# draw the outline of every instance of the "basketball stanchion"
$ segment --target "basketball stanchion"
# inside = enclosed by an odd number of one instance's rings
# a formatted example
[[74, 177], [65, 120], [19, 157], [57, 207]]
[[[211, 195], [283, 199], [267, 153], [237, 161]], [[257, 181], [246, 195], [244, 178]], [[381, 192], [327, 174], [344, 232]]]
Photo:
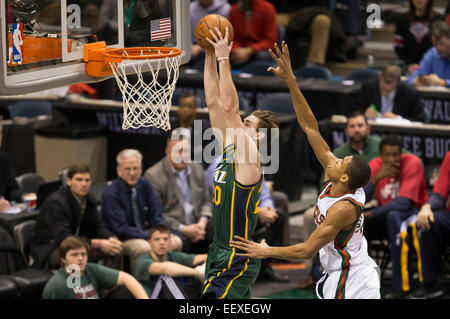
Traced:
[[[103, 77], [113, 74], [122, 93], [124, 107], [122, 129], [146, 127], [153, 126], [167, 131], [171, 128], [169, 115], [173, 93], [178, 78], [182, 52], [179, 48], [161, 47], [137, 47], [117, 49], [107, 49], [104, 41], [85, 45], [84, 50], [84, 60], [86, 64], [86, 74], [97, 77]], [[164, 68], [167, 75], [165, 82], [158, 81], [158, 74]], [[151, 72], [152, 78], [143, 76], [143, 72]], [[130, 74], [135, 74], [135, 77], [129, 77]]]

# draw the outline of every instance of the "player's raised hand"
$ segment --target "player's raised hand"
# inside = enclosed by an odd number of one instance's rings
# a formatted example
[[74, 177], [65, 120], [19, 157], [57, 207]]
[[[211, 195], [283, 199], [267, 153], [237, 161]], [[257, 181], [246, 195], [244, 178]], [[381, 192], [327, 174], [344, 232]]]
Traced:
[[267, 70], [273, 73], [285, 81], [292, 79], [296, 79], [292, 71], [291, 63], [290, 58], [288, 47], [286, 43], [283, 40], [281, 46], [282, 46], [281, 51], [276, 43], [274, 45], [275, 49], [275, 53], [269, 48], [269, 52], [272, 57], [277, 64], [277, 68], [269, 67]]
[[229, 30], [227, 26], [225, 30], [225, 35], [223, 35], [217, 27], [214, 27], [214, 31], [210, 29], [209, 32], [214, 40], [213, 42], [210, 38], [206, 38], [207, 41], [214, 47], [215, 51], [216, 57], [219, 58], [229, 57], [233, 43], [234, 42], [232, 42], [228, 44]]
[[264, 239], [259, 243], [255, 243], [257, 242], [250, 241], [237, 235], [233, 237], [237, 240], [231, 240], [230, 243], [231, 247], [233, 247], [241, 250], [247, 252], [245, 253], [237, 253], [237, 255], [241, 256], [245, 256], [253, 258], [261, 258], [259, 259], [267, 258], [266, 251], [269, 247]]

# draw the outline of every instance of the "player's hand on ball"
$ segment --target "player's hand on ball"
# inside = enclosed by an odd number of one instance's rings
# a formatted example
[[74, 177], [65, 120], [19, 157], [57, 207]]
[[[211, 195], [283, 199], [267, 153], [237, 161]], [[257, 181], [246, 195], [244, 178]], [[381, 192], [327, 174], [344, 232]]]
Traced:
[[255, 241], [250, 241], [237, 235], [234, 235], [235, 240], [230, 241], [230, 245], [235, 248], [239, 249], [247, 253], [237, 253], [237, 255], [242, 256], [247, 256], [253, 258], [261, 258], [259, 259], [267, 258], [266, 251], [269, 247], [264, 239], [259, 243], [253, 242]]
[[206, 38], [207, 41], [214, 47], [216, 56], [218, 58], [229, 57], [233, 43], [232, 41], [229, 45], [228, 42], [229, 30], [227, 26], [224, 37], [217, 27], [214, 27], [214, 32], [213, 30], [209, 30], [210, 34], [214, 40], [213, 42], [210, 38]]

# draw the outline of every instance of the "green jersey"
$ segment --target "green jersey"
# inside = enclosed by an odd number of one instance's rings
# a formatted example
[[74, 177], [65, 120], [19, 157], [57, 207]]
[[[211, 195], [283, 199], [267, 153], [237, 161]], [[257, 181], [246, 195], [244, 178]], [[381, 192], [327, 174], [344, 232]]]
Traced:
[[[60, 268], [58, 272], [54, 274], [46, 284], [43, 291], [42, 296], [43, 299], [99, 299], [99, 292], [101, 288], [111, 289], [116, 285], [119, 273], [118, 270], [94, 263], [87, 263], [86, 267], [79, 279], [79, 286], [76, 285], [74, 280], [71, 280], [67, 277], [75, 278], [74, 275], [69, 275], [63, 267]], [[73, 285], [69, 287], [68, 282], [72, 283]]]
[[237, 235], [251, 240], [257, 223], [257, 215], [261, 189], [262, 177], [255, 185], [243, 185], [236, 181], [234, 175], [234, 156], [236, 146], [233, 144], [225, 147], [222, 160], [216, 167], [213, 182], [213, 209], [214, 239], [208, 252], [205, 276], [206, 280], [202, 295], [208, 294], [214, 298], [242, 298], [249, 297], [251, 286], [256, 279], [259, 272], [260, 260], [235, 255], [240, 252], [230, 246], [229, 242]]

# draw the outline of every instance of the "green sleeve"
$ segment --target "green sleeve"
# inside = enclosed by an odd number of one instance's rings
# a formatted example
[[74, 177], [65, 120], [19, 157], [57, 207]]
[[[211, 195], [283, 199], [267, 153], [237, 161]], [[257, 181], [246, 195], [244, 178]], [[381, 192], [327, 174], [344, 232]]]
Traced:
[[76, 299], [72, 289], [68, 288], [66, 282], [66, 277], [62, 276], [60, 272], [54, 274], [46, 284], [43, 290], [42, 295], [42, 299]]
[[155, 262], [153, 258], [152, 258], [150, 254], [144, 254], [146, 255], [141, 255], [137, 260], [134, 269], [134, 271], [133, 275], [139, 282], [148, 280], [149, 276], [148, 268]]
[[193, 266], [193, 262], [194, 260], [195, 254], [191, 254], [182, 252], [174, 252], [172, 251], [168, 253], [168, 258], [169, 260], [186, 266], [191, 267]]
[[98, 264], [94, 263], [88, 263], [87, 267], [97, 282], [99, 288], [105, 288], [110, 289], [116, 286], [118, 278], [119, 272], [118, 270]]

